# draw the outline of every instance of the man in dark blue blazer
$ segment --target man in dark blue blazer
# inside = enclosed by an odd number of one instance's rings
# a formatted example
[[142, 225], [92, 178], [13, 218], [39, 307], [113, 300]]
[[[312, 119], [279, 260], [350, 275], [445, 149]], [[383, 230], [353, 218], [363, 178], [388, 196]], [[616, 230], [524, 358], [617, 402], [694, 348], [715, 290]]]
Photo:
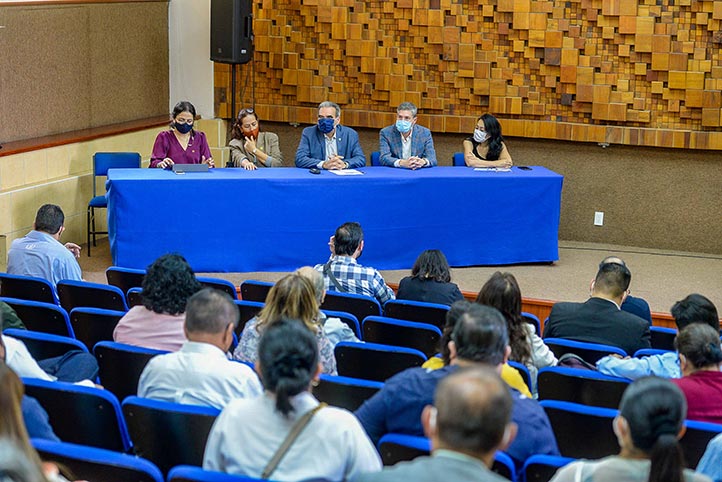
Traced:
[[397, 119], [396, 123], [381, 130], [380, 135], [380, 163], [385, 166], [392, 167], [400, 167], [414, 170], [419, 168], [437, 166], [437, 161], [432, 136], [430, 130], [417, 124], [417, 108], [413, 103], [404, 102], [397, 108]]
[[295, 159], [295, 165], [300, 168], [313, 168], [333, 170], [365, 167], [365, 157], [360, 145], [357, 132], [351, 128], [340, 125], [341, 108], [335, 103], [326, 100], [319, 105], [318, 114], [318, 121], [316, 126], [311, 126], [304, 128]]
[[616, 263], [605, 263], [600, 265], [598, 272], [592, 285], [591, 296], [585, 303], [556, 303], [553, 307], [544, 330], [544, 338], [554, 337], [615, 346], [624, 350], [630, 355], [642, 348], [650, 348], [650, 330], [647, 321], [635, 315], [621, 310], [622, 301], [626, 298], [631, 275], [626, 266]]

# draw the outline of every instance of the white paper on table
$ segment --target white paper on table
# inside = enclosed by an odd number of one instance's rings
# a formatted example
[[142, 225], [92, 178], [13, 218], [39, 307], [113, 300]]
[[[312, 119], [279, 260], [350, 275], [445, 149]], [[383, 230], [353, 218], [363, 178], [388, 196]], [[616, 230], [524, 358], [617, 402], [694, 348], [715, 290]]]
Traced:
[[339, 176], [346, 176], [363, 175], [364, 173], [355, 169], [346, 169], [342, 170], [330, 170], [329, 172]]
[[477, 167], [479, 168], [474, 168], [474, 171], [489, 172], [511, 172], [511, 168], [505, 168], [485, 167]]

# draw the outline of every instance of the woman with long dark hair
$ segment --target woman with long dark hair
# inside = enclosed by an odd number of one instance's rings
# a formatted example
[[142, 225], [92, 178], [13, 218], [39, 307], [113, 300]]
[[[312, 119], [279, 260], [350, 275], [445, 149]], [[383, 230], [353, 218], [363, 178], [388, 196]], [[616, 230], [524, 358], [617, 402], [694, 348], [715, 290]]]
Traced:
[[261, 130], [257, 113], [251, 108], [245, 108], [240, 111], [233, 126], [231, 135], [232, 139], [229, 143], [231, 158], [231, 166], [236, 167], [241, 167], [247, 170], [254, 170], [260, 167], [281, 167], [283, 160], [279, 145], [279, 140], [276, 134]]
[[658, 482], [710, 482], [709, 478], [685, 468], [683, 453], [678, 441], [684, 432], [684, 422], [687, 408], [684, 395], [670, 380], [654, 377], [646, 377], [633, 382], [624, 392], [619, 409], [619, 415], [614, 419], [613, 427], [621, 449], [619, 455], [611, 456], [595, 461], [580, 461], [571, 463], [558, 471], [551, 482], [601, 482], [613, 480], [617, 482], [637, 481]]
[[456, 301], [462, 300], [463, 296], [456, 284], [451, 282], [450, 268], [447, 260], [442, 251], [434, 249], [422, 252], [414, 263], [411, 274], [401, 280], [396, 298], [401, 299], [450, 305]]
[[175, 164], [208, 164], [210, 168], [215, 166], [205, 134], [194, 129], [196, 113], [195, 107], [189, 101], [181, 101], [175, 105], [171, 113], [170, 129], [160, 132], [157, 136], [153, 147], [149, 168], [168, 168]]
[[484, 285], [477, 296], [476, 302], [482, 304], [494, 307], [500, 311], [507, 321], [511, 351], [510, 360], [524, 364], [529, 370], [532, 380], [532, 392], [536, 394], [536, 381], [538, 369], [548, 366], [556, 365], [557, 360], [553, 353], [536, 333], [532, 325], [524, 321], [521, 312], [522, 297], [516, 278], [510, 273], [495, 272]]
[[[320, 404], [311, 393], [311, 386], [317, 382], [321, 372], [317, 340], [313, 332], [306, 327], [304, 321], [282, 318], [268, 321], [258, 346], [258, 358], [255, 366], [265, 389], [264, 395], [253, 399], [238, 399], [231, 402], [218, 417], [208, 438], [203, 463], [204, 469], [281, 481], [318, 480], [338, 481], [351, 479], [359, 473], [380, 471], [381, 467], [379, 456], [358, 420], [349, 411]], [[270, 461], [280, 456], [280, 462], [274, 465]], [[287, 450], [280, 449], [285, 442], [290, 443]], [[299, 433], [295, 438], [291, 436], [293, 432]]]
[[497, 119], [492, 115], [487, 113], [478, 118], [474, 134], [463, 141], [464, 157], [467, 166], [472, 167], [493, 167], [508, 168], [512, 166], [513, 162], [505, 144], [502, 134], [501, 126]]

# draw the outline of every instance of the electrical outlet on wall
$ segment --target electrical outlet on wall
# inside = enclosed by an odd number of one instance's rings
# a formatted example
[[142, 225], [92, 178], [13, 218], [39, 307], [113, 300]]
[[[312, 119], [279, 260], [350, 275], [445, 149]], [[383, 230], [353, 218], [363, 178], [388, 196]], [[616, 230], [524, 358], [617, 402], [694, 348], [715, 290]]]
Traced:
[[594, 225], [597, 226], [603, 226], [604, 220], [604, 212], [595, 212], [594, 219]]

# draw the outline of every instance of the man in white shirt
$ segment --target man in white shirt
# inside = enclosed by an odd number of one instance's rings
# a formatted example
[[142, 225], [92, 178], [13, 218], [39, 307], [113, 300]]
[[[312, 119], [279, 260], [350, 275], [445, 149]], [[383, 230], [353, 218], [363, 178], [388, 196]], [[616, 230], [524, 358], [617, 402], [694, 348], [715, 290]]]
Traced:
[[249, 366], [228, 359], [226, 353], [231, 346], [234, 330], [239, 321], [239, 310], [228, 295], [213, 289], [203, 289], [190, 297], [186, 305], [184, 330], [188, 340], [178, 352], [157, 356], [148, 363], [141, 376], [138, 388], [138, 396], [157, 400], [194, 405], [209, 406], [222, 410], [232, 399], [256, 397], [264, 391], [257, 376]]

